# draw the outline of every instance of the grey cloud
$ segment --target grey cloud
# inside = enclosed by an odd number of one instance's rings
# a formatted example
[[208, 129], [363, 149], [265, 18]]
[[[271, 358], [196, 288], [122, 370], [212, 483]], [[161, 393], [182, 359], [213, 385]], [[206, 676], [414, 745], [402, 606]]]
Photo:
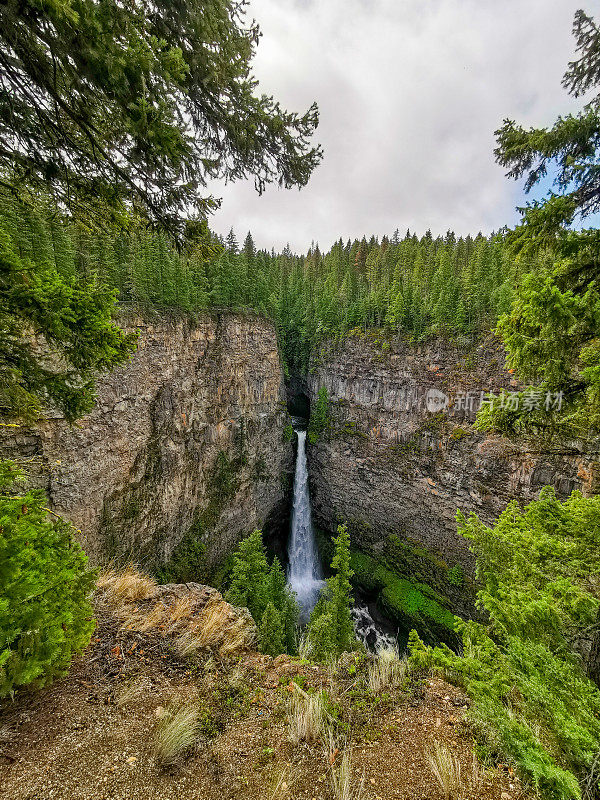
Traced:
[[316, 138], [323, 144], [326, 156], [305, 190], [284, 191], [272, 186], [259, 198], [250, 182], [211, 187], [224, 204], [211, 223], [222, 234], [233, 226], [241, 239], [250, 228], [259, 246], [282, 248], [288, 241], [296, 251], [305, 251], [314, 239], [327, 249], [336, 238], [389, 233], [396, 228], [442, 233], [450, 228], [461, 234], [489, 231], [516, 220], [514, 206], [524, 201], [518, 186], [507, 180], [493, 159], [494, 131], [507, 116], [528, 124], [546, 124], [575, 107], [559, 84], [573, 49], [571, 22], [581, 0], [503, 0], [320, 0], [251, 0], [250, 11], [264, 30], [254, 66], [262, 90], [273, 94], [291, 109], [302, 111], [316, 98], [322, 120]]

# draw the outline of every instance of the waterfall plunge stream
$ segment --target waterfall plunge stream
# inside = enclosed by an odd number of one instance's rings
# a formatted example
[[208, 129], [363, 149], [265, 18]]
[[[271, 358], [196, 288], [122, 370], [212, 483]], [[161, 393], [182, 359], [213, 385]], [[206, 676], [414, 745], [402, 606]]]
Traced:
[[[292, 417], [298, 438], [298, 444], [294, 483], [291, 530], [288, 551], [289, 564], [288, 573], [288, 581], [291, 588], [296, 594], [303, 622], [307, 622], [310, 614], [316, 603], [320, 592], [325, 583], [323, 576], [312, 523], [306, 450], [306, 432], [303, 419]], [[375, 651], [382, 647], [395, 645], [396, 636], [388, 632], [384, 632], [379, 625], [375, 623], [366, 604], [356, 603], [352, 609], [352, 616], [357, 637], [368, 649]]]
[[294, 485], [291, 531], [289, 546], [289, 563], [288, 580], [292, 590], [296, 593], [303, 617], [307, 618], [316, 603], [320, 591], [324, 583], [312, 524], [306, 451], [306, 431], [296, 427], [298, 441]]

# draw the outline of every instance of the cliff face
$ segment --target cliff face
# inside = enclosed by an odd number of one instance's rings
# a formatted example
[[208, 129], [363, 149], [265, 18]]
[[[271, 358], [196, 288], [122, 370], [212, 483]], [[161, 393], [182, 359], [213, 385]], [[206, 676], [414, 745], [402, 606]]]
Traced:
[[[465, 351], [440, 340], [424, 346], [378, 341], [376, 336], [349, 337], [340, 349], [323, 351], [315, 362], [307, 385], [313, 409], [321, 386], [329, 392], [330, 429], [308, 450], [314, 515], [317, 524], [331, 532], [341, 520], [348, 522], [356, 549], [354, 569], [364, 586], [378, 591], [385, 610], [400, 618], [409, 605], [427, 607], [429, 600], [468, 616], [473, 613], [469, 579], [474, 565], [465, 540], [456, 533], [455, 511], [475, 512], [489, 524], [513, 497], [525, 502], [535, 499], [542, 485], [552, 484], [561, 498], [578, 488], [585, 494], [593, 490], [599, 476], [597, 457], [583, 451], [581, 443], [573, 442], [559, 452], [477, 433], [471, 426], [482, 391], [516, 390], [516, 383], [503, 367], [505, 357], [493, 340]], [[443, 611], [434, 609], [434, 615], [444, 617]]]
[[220, 314], [185, 321], [160, 318], [127, 319], [123, 327], [140, 329], [139, 347], [131, 362], [100, 382], [96, 409], [72, 428], [59, 418], [46, 418], [34, 429], [5, 434], [0, 446], [4, 454], [16, 453], [33, 457], [38, 482], [48, 493], [52, 509], [70, 519], [81, 531], [81, 540], [93, 562], [109, 556], [126, 554], [153, 567], [175, 558], [181, 565], [193, 560], [209, 572], [227, 555], [242, 534], [286, 514], [286, 493], [293, 461], [292, 448], [285, 435], [287, 421], [282, 373], [274, 328], [259, 316]]

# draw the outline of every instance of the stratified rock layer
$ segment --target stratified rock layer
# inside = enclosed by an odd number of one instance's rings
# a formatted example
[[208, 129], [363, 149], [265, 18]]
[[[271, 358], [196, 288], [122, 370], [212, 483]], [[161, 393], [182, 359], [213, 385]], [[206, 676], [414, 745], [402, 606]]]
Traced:
[[[504, 368], [504, 354], [495, 340], [462, 349], [441, 340], [418, 346], [401, 341], [385, 342], [374, 336], [350, 336], [341, 347], [324, 349], [314, 361], [307, 385], [313, 408], [320, 388], [325, 385], [329, 393], [331, 426], [308, 451], [314, 519], [321, 527], [332, 532], [340, 521], [348, 522], [354, 546], [374, 560], [361, 565], [368, 574], [377, 566], [434, 588], [446, 599], [450, 596], [452, 610], [472, 614], [471, 598], [462, 585], [464, 576], [472, 575], [473, 561], [466, 540], [456, 534], [456, 510], [476, 513], [489, 524], [513, 497], [525, 502], [535, 499], [542, 485], [551, 484], [562, 498], [577, 488], [585, 494], [595, 491], [599, 475], [598, 454], [591, 452], [590, 443], [570, 442], [557, 449], [480, 434], [472, 428], [477, 402], [466, 401], [468, 392], [478, 400], [481, 391], [516, 390], [516, 382]], [[435, 404], [443, 395], [449, 397], [449, 408]], [[395, 595], [406, 594], [405, 587], [398, 586]]]
[[240, 536], [267, 522], [286, 517], [286, 479], [293, 467], [292, 448], [283, 435], [287, 420], [282, 372], [274, 327], [260, 316], [223, 313], [182, 320], [159, 317], [128, 317], [123, 327], [140, 329], [139, 346], [130, 363], [104, 378], [98, 386], [98, 402], [94, 411], [71, 428], [60, 418], [45, 418], [33, 430], [5, 430], [0, 446], [4, 455], [32, 456], [37, 483], [47, 490], [52, 510], [67, 516], [81, 531], [81, 541], [93, 561], [125, 553], [151, 567], [166, 562], [179, 542], [191, 539], [196, 555], [201, 547], [207, 566], [215, 565], [232, 550]]

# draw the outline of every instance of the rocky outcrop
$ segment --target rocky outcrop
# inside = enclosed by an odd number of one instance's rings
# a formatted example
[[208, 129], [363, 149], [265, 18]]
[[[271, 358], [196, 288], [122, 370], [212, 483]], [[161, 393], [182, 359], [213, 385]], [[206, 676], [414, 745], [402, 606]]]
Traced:
[[[585, 448], [581, 442], [569, 442], [559, 450], [477, 433], [472, 425], [482, 392], [516, 391], [516, 381], [504, 368], [504, 355], [495, 339], [463, 349], [442, 340], [416, 346], [403, 341], [381, 341], [375, 336], [350, 336], [340, 348], [327, 350], [314, 361], [308, 383], [313, 408], [321, 386], [328, 388], [330, 427], [308, 451], [314, 518], [319, 525], [331, 532], [340, 521], [348, 521], [354, 545], [361, 551], [354, 568], [367, 579], [378, 569], [432, 588], [449, 602], [451, 609], [465, 615], [472, 613], [472, 594], [464, 589], [474, 566], [466, 541], [456, 533], [455, 511], [475, 512], [489, 524], [513, 497], [525, 502], [535, 498], [542, 485], [552, 484], [561, 498], [578, 488], [585, 494], [595, 490], [600, 473], [597, 453]], [[388, 592], [389, 607], [400, 592], [406, 600], [408, 588], [397, 586]]]
[[214, 588], [196, 583], [157, 585], [153, 579], [131, 568], [120, 571], [103, 572], [98, 578], [94, 604], [97, 615], [104, 618], [109, 615], [117, 618], [128, 632], [135, 631], [147, 633], [154, 630], [163, 638], [168, 637], [175, 639], [175, 648], [188, 654], [207, 647], [224, 655], [239, 654], [256, 646], [258, 636], [256, 626], [248, 609], [234, 606], [225, 601], [220, 593]]
[[192, 576], [205, 580], [243, 534], [286, 515], [286, 496], [293, 467], [292, 447], [284, 433], [288, 422], [280, 361], [274, 327], [260, 316], [224, 313], [185, 319], [166, 319], [161, 316], [123, 319], [123, 326], [140, 330], [139, 346], [130, 363], [102, 380], [98, 388], [98, 401], [94, 411], [70, 428], [62, 418], [49, 415], [33, 429], [5, 429], [0, 446], [3, 454], [29, 457], [39, 484], [47, 491], [52, 509], [70, 519], [80, 530], [81, 541], [94, 563], [110, 557], [127, 555], [153, 569], [175, 559], [181, 569], [191, 559], [206, 566], [206, 574]]

